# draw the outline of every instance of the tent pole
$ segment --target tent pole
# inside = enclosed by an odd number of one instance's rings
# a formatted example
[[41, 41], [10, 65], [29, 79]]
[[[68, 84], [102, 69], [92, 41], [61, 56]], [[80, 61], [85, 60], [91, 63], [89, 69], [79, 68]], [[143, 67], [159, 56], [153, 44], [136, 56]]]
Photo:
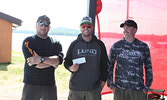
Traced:
[[[97, 0], [88, 0], [87, 3], [88, 3], [88, 7], [86, 8], [88, 8], [87, 12], [87, 16], [91, 17], [92, 19], [93, 24], [94, 28], [95, 29], [95, 21], [96, 13], [96, 9], [97, 3], [96, 5]], [[95, 30], [94, 31], [93, 29], [93, 34], [95, 31]]]

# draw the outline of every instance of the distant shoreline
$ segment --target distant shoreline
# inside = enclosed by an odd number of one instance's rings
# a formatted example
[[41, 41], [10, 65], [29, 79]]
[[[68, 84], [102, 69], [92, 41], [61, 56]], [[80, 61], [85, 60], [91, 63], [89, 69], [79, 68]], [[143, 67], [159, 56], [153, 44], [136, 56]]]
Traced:
[[[76, 36], [81, 33], [76, 34], [66, 33], [48, 33], [48, 35], [53, 35], [66, 36]], [[13, 34], [35, 34], [35, 32], [33, 33], [34, 32], [28, 33], [23, 33], [19, 32], [19, 33], [14, 32]]]
[[[13, 33], [12, 36], [12, 50], [19, 52], [22, 52], [22, 43], [25, 38], [29, 36], [36, 35], [34, 34], [30, 33], [32, 34], [17, 33]], [[77, 37], [78, 36], [73, 36], [59, 35], [48, 35], [53, 37], [56, 38], [59, 42], [60, 40], [60, 43], [62, 44], [63, 50], [63, 52], [65, 55], [68, 48], [72, 41], [76, 39]]]
[[[76, 29], [72, 29], [61, 27], [57, 27], [59, 28], [51, 28], [49, 32], [49, 35], [61, 35], [70, 36], [68, 35], [73, 36], [77, 36], [80, 32], [81, 31]], [[13, 30], [13, 33], [20, 34], [33, 34], [37, 32], [34, 30]]]

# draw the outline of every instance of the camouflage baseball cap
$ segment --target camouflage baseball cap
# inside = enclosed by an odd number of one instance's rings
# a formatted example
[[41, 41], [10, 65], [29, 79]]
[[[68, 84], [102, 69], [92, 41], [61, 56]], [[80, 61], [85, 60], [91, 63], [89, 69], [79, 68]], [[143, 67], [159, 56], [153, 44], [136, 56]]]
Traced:
[[45, 15], [41, 15], [43, 16], [39, 16], [37, 20], [37, 23], [39, 23], [44, 20], [47, 21], [48, 25], [49, 24], [51, 23], [49, 18]]
[[87, 23], [92, 24], [92, 18], [88, 16], [86, 16], [82, 18], [80, 24], [80, 25], [84, 23]]

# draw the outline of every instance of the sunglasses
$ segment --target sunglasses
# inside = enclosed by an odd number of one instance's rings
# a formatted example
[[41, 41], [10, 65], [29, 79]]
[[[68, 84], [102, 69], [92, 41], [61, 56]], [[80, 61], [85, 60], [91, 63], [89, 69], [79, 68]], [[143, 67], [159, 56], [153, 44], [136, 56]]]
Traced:
[[90, 28], [94, 27], [92, 26], [94, 25], [84, 23], [79, 26], [82, 28], [86, 28], [84, 27]]
[[38, 23], [38, 25], [42, 26], [49, 27], [49, 24], [47, 23]]

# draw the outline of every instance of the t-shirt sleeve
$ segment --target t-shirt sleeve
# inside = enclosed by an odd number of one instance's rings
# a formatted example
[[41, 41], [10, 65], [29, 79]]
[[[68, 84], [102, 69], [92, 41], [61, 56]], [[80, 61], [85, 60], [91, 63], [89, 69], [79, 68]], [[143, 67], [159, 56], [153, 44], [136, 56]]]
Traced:
[[23, 42], [22, 47], [22, 51], [24, 55], [25, 59], [27, 59], [29, 57], [34, 56], [33, 50], [34, 52], [33, 43], [33, 39], [30, 37], [26, 38]]

